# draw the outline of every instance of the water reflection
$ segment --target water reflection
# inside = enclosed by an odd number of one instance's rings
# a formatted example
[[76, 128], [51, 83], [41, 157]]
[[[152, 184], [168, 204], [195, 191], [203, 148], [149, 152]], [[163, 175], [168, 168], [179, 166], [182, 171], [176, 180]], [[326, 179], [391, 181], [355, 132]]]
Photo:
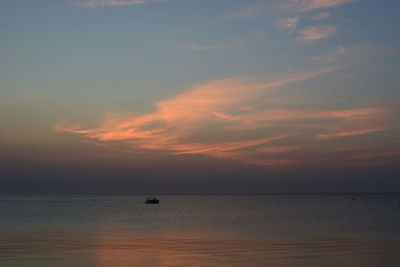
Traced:
[[73, 232], [58, 233], [41, 231], [26, 233], [2, 233], [0, 237], [0, 261], [6, 266], [95, 266], [103, 267], [130, 266], [335, 266], [339, 265], [350, 266], [399, 266], [400, 241], [369, 238], [320, 238], [298, 239], [245, 239], [238, 236], [204, 235], [146, 235], [135, 233], [100, 233], [96, 235]]
[[225, 239], [200, 236], [170, 236], [155, 238], [151, 238], [127, 236], [111, 236], [103, 235], [99, 242], [99, 249], [96, 256], [101, 267], [121, 266], [255, 266], [322, 266], [336, 266], [341, 263], [351, 267], [357, 265], [364, 266], [396, 266], [399, 261], [397, 256], [400, 251], [400, 244], [376, 239], [338, 239], [326, 238], [299, 240], [272, 240], [236, 239], [232, 236], [223, 238]]
[[92, 196], [65, 196], [10, 196], [0, 197], [0, 266], [13, 267], [28, 266], [53, 267], [170, 266], [366, 266], [400, 266], [400, 234], [398, 226], [400, 221], [397, 196], [359, 196], [355, 202], [346, 196], [296, 196], [295, 201], [287, 196], [163, 196], [162, 206], [152, 207], [143, 204], [143, 196], [96, 196], [98, 201], [94, 202]]

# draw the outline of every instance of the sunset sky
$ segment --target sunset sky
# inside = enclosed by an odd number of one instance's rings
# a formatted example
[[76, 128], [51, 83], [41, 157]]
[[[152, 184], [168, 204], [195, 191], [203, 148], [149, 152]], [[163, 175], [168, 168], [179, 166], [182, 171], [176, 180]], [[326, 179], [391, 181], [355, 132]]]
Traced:
[[1, 120], [0, 143], [0, 192], [146, 192], [217, 193], [312, 192], [400, 192], [400, 20], [398, 16], [400, 2], [396, 0], [209, 0], [1, 0], [0, 5], [0, 112]]

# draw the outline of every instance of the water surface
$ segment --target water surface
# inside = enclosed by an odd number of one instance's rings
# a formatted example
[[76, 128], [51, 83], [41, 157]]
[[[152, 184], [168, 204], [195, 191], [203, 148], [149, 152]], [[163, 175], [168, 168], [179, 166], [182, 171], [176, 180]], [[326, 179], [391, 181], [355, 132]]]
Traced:
[[138, 195], [0, 195], [0, 266], [182, 266], [389, 266], [400, 266], [400, 195], [227, 195], [222, 196], [190, 195], [159, 195], [160, 205], [147, 205], [143, 203], [146, 196]]

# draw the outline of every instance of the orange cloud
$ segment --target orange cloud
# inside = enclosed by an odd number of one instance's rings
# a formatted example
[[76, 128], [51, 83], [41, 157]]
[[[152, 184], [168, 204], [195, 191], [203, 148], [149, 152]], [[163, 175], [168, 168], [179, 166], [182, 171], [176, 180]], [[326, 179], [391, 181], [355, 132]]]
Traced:
[[[345, 122], [350, 122], [353, 124], [357, 121], [369, 121], [376, 118], [385, 111], [380, 108], [364, 108], [341, 110], [328, 111], [319, 109], [311, 109], [307, 110], [301, 109], [292, 109], [288, 108], [284, 109], [268, 108], [270, 109], [254, 110], [245, 114], [235, 116], [231, 116], [225, 119], [226, 123], [225, 128], [233, 130], [252, 130], [265, 128], [266, 125], [273, 125], [277, 126], [282, 125], [296, 125], [297, 127], [310, 128], [312, 127], [312, 121], [315, 120], [314, 126], [318, 127], [322, 125], [320, 120], [336, 120], [336, 123], [331, 125], [338, 125], [338, 120], [340, 121], [342, 126]], [[302, 123], [302, 121], [306, 121], [310, 121], [307, 123]]]
[[[337, 70], [341, 67], [334, 67], [314, 71], [298, 73], [269, 79], [252, 77], [237, 77], [209, 82], [193, 86], [189, 90], [169, 99], [157, 103], [155, 112], [139, 116], [106, 115], [101, 127], [86, 130], [76, 124], [59, 123], [53, 127], [55, 131], [81, 134], [87, 138], [101, 142], [112, 141], [122, 143], [132, 151], [154, 150], [176, 155], [195, 154], [231, 160], [273, 168], [310, 163], [312, 161], [294, 155], [312, 144], [319, 146], [322, 140], [336, 137], [351, 136], [381, 131], [386, 129], [378, 122], [385, 110], [378, 108], [359, 108], [335, 110], [286, 108], [256, 107], [254, 102], [283, 87]], [[328, 151], [317, 146], [314, 151]]]
[[375, 128], [371, 129], [365, 129], [353, 131], [347, 131], [339, 132], [328, 134], [320, 134], [315, 137], [315, 139], [326, 139], [335, 138], [352, 136], [370, 134], [368, 133], [373, 133], [380, 132], [386, 130], [383, 128]]

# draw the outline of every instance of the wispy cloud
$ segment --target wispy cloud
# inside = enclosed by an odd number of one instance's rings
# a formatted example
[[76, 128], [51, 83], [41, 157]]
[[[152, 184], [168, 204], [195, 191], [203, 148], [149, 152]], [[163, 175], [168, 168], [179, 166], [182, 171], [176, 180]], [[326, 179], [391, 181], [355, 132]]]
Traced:
[[320, 140], [323, 139], [338, 138], [342, 137], [355, 136], [363, 135], [372, 133], [381, 132], [387, 129], [383, 128], [373, 128], [371, 129], [366, 129], [351, 131], [343, 131], [326, 134], [320, 134], [315, 137], [315, 138]]
[[[295, 123], [299, 127], [312, 127], [312, 121], [319, 120], [331, 120], [342, 121], [340, 129], [353, 129], [357, 127], [364, 129], [365, 125], [345, 125], [345, 121], [350, 121], [353, 123], [360, 120], [365, 121], [369, 121], [374, 115], [383, 113], [383, 109], [371, 108], [345, 109], [340, 110], [328, 111], [321, 109], [311, 109], [305, 110], [289, 108], [283, 109], [270, 108], [266, 109], [255, 110], [249, 113], [236, 116], [236, 121], [226, 126], [236, 130], [243, 129], [261, 129], [265, 127], [265, 123], [280, 125], [281, 123], [285, 124], [289, 122]], [[333, 125], [327, 127], [322, 127], [326, 130], [334, 131], [335, 132], [332, 136], [336, 135], [341, 136], [337, 134], [337, 123], [334, 128]], [[310, 122], [308, 124], [298, 123], [305, 120]], [[354, 135], [357, 134], [363, 134], [363, 132], [356, 130]], [[322, 125], [317, 123], [313, 126], [320, 126]], [[328, 135], [324, 134], [325, 135], [328, 139]], [[344, 133], [342, 136], [346, 136]]]
[[291, 10], [295, 12], [303, 12], [311, 10], [327, 8], [346, 4], [359, 1], [360, 0], [282, 0], [277, 3], [276, 8], [281, 9]]
[[309, 44], [315, 42], [315, 41], [327, 38], [333, 35], [337, 32], [337, 26], [335, 25], [320, 25], [316, 26], [311, 26], [304, 29], [300, 31], [298, 36], [296, 39], [297, 42], [305, 44]]
[[274, 14], [278, 13], [281, 14], [300, 13], [308, 11], [329, 8], [346, 4], [359, 1], [360, 0], [276, 0], [278, 1], [267, 2], [269, 3], [261, 2], [249, 5], [230, 15], [231, 18], [237, 18], [241, 19], [261, 17], [270, 14]]
[[329, 12], [321, 12], [323, 13], [319, 13], [311, 18], [313, 19], [311, 20], [320, 20], [325, 19], [331, 17], [331, 13]]
[[156, 3], [170, 1], [168, 0], [90, 0], [88, 1], [76, 1], [75, 4], [79, 6], [85, 7], [89, 7], [110, 6], [131, 6], [140, 5], [148, 3]]
[[354, 45], [349, 45], [343, 46], [345, 45], [338, 46], [333, 49], [324, 55], [311, 57], [310, 60], [317, 62], [328, 64], [334, 64], [340, 62], [349, 62], [353, 63], [361, 61], [386, 52], [387, 51], [381, 51], [375, 47], [365, 44], [352, 44]]
[[324, 147], [324, 143], [332, 138], [341, 139], [383, 131], [385, 127], [379, 123], [385, 110], [378, 108], [358, 108], [327, 110], [308, 109], [261, 107], [255, 104], [260, 98], [265, 97], [281, 88], [337, 70], [341, 67], [332, 67], [313, 71], [297, 73], [268, 79], [260, 77], [237, 77], [209, 82], [193, 86], [188, 90], [174, 97], [157, 103], [155, 112], [140, 116], [114, 115], [110, 114], [106, 116], [102, 125], [98, 128], [84, 129], [79, 125], [64, 123], [59, 123], [53, 127], [55, 131], [80, 134], [93, 140], [123, 144], [132, 151], [160, 151], [170, 154], [194, 154], [239, 161], [244, 163], [258, 165], [270, 168], [281, 168], [301, 164], [310, 164], [309, 160], [295, 155], [313, 143], [317, 154], [328, 151], [330, 147]]
[[280, 30], [286, 30], [291, 34], [295, 31], [299, 22], [300, 18], [298, 17], [292, 17], [294, 18], [290, 18], [280, 19], [276, 20], [276, 27]]

